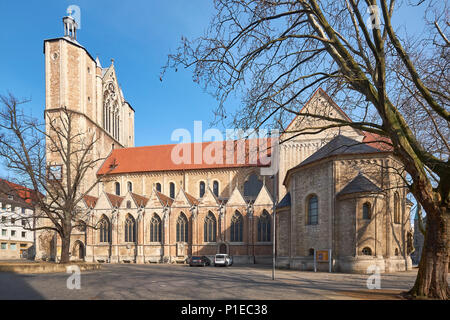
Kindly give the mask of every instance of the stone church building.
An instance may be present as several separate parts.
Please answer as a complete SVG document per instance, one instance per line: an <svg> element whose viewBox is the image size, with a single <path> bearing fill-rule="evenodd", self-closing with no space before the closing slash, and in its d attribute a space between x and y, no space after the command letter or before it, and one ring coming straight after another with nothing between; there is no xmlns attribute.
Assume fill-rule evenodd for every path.
<svg viewBox="0 0 450 320"><path fill-rule="evenodd" d="M279 170L275 177L261 175L262 162L210 164L204 161L187 164L175 164L171 157L174 145L134 147L134 109L126 99L119 85L114 63L105 68L76 39L77 24L71 16L63 18L65 36L44 41L46 81L46 115L59 112L64 106L77 115L79 131L94 132L99 139L94 151L107 159L86 176L86 187L102 174L107 174L109 180L98 185L85 196L81 207L88 215L86 224L93 227L74 230L71 241L72 258L93 262L118 263L183 263L190 255L204 255L212 257L218 252L232 255L235 263L268 263L272 261L273 240L275 235L277 266L311 271L315 250L330 250L334 271L366 272L368 266L377 265L385 272L409 269L411 264L406 247L406 234L409 230L409 206L406 202L406 194L393 170L398 166L390 149L372 134L347 127L330 129L317 134L294 136L282 134L280 141L290 139L279 147ZM320 112L341 119L349 119L323 90L319 89L303 108L307 111ZM38 258L58 259L60 241L56 236L50 238L42 232L37 244ZM296 117L286 129L298 130L324 124L316 119ZM187 149L208 148L212 142L188 144ZM59 165L61 160L49 153L47 159L50 165ZM218 142L221 148L226 149L227 142ZM274 225L274 203L276 203L276 220Z"/></svg>

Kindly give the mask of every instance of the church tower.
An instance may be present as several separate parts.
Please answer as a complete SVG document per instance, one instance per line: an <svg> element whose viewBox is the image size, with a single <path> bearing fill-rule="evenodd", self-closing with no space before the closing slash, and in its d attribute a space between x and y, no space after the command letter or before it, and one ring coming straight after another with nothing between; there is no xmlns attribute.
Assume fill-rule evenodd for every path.
<svg viewBox="0 0 450 320"><path fill-rule="evenodd" d="M88 134L94 134L98 140L92 152L100 158L107 157L113 148L134 147L134 110L124 97L118 82L113 59L110 66L102 69L99 58L95 59L77 40L78 32L78 25L73 16L69 15L63 18L64 36L62 37L44 40L45 68L46 94L46 105L45 110L46 120L51 114L56 115L64 108L72 111L76 119L77 132ZM60 159L52 153L47 151L47 159L48 165L60 165ZM95 168L88 175L93 180L99 168Z"/></svg>

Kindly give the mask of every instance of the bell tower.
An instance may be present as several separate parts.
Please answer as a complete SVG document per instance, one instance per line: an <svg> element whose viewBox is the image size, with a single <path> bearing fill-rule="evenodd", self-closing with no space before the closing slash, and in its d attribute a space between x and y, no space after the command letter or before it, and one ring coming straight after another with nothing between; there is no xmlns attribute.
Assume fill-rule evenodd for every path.
<svg viewBox="0 0 450 320"><path fill-rule="evenodd" d="M63 109L72 110L76 121L76 130L82 134L94 135L97 141L92 152L100 158L105 158L113 148L134 147L134 110L125 99L117 78L117 73L113 62L109 67L103 68L100 63L100 59L95 59L77 40L77 32L80 28L70 9L68 15L63 18L64 35L57 38L44 40L46 95L45 109L46 119L56 115ZM53 165L59 165L61 160L51 153L47 153L47 159ZM93 168L89 175L94 179L98 168Z"/></svg>
<svg viewBox="0 0 450 320"><path fill-rule="evenodd" d="M78 25L74 18L70 15L63 18L64 32L64 37L66 37L74 41L76 41L76 37L77 33Z"/></svg>

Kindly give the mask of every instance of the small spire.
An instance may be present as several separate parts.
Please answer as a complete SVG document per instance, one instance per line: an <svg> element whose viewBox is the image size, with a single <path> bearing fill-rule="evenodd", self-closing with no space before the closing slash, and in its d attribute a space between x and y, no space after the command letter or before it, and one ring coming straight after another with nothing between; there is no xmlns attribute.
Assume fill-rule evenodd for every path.
<svg viewBox="0 0 450 320"><path fill-rule="evenodd" d="M97 67L102 68L100 61L98 56L97 55L96 62Z"/></svg>
<svg viewBox="0 0 450 320"><path fill-rule="evenodd" d="M112 57L111 59L111 63L113 66L114 62L114 59Z"/></svg>

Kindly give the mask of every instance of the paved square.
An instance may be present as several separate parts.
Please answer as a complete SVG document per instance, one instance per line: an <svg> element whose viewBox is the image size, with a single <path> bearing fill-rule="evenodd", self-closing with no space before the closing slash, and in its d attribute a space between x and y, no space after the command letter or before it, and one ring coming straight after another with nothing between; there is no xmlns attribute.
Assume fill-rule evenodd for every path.
<svg viewBox="0 0 450 320"><path fill-rule="evenodd" d="M112 265L104 264L102 270L81 273L81 290L68 290L66 284L69 274L64 273L24 275L8 273L0 273L0 299L81 299L85 300L110 299L275 299L398 299L398 293L412 287L418 269L412 271L381 275L381 290L368 290L366 285L368 276L355 274L302 272L294 270L276 270L276 281L271 279L272 271L270 266L253 265L249 266L215 267L191 267L184 265L132 265L128 264Z"/></svg>

